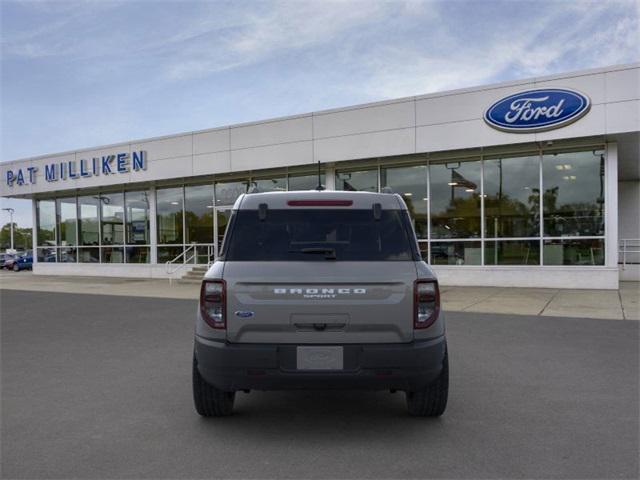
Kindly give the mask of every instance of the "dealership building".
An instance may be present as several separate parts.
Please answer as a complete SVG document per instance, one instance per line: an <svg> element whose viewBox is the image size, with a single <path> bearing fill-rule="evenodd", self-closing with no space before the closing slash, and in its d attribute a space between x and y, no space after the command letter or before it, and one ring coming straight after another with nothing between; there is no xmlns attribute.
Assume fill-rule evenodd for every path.
<svg viewBox="0 0 640 480"><path fill-rule="evenodd" d="M1 163L0 196L33 200L34 274L147 277L181 277L195 264L206 264L217 255L232 206L241 193L314 189L318 184L318 171L328 198L339 197L339 190L383 191L401 194L408 206L424 259L431 264L444 285L470 285L616 289L620 280L639 280L640 196L640 63L602 68L404 98L66 152Z"/></svg>

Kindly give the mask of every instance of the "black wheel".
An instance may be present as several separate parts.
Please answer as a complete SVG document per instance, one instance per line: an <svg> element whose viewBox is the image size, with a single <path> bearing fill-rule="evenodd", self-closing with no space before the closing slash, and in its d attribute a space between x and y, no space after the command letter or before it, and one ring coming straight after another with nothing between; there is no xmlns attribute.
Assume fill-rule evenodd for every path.
<svg viewBox="0 0 640 480"><path fill-rule="evenodd" d="M13 270L14 272L18 272L20 269L18 265L16 264L13 265Z"/></svg>
<svg viewBox="0 0 640 480"><path fill-rule="evenodd" d="M449 379L448 362L448 354L446 350L443 362L443 367L439 376L430 384L424 390L412 392L406 392L407 407L410 415L415 416L437 417L442 415L446 408L448 396Z"/></svg>
<svg viewBox="0 0 640 480"><path fill-rule="evenodd" d="M212 417L227 416L232 414L235 396L235 392L227 392L220 390L209 384L204 380L198 371L196 361L194 356L192 374L193 392L194 402L196 410L201 416L208 417Z"/></svg>

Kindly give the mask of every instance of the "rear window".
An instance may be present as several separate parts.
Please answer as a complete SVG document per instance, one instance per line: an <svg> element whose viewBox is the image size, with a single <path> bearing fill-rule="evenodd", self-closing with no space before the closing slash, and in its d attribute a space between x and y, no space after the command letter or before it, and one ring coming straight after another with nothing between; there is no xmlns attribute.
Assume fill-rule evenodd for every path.
<svg viewBox="0 0 640 480"><path fill-rule="evenodd" d="M416 259L415 242L406 212L398 210L383 210L378 221L374 217L373 210L301 209L267 210L265 219L261 221L257 210L241 210L234 213L225 242L223 256L225 261L407 261Z"/></svg>

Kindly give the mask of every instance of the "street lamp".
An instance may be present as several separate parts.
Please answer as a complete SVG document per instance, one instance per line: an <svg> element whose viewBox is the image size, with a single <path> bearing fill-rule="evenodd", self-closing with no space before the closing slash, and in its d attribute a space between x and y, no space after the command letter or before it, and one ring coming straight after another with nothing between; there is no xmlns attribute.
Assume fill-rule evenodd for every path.
<svg viewBox="0 0 640 480"><path fill-rule="evenodd" d="M14 209L9 207L10 208L2 208L2 210L8 211L10 215L10 248L13 252L14 248L14 234L13 219L13 215L15 211Z"/></svg>

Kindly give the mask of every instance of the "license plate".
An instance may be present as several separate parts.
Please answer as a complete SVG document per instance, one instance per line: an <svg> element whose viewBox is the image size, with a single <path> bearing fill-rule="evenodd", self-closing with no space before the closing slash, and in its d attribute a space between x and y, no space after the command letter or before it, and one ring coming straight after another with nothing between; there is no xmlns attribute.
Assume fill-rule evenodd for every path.
<svg viewBox="0 0 640 480"><path fill-rule="evenodd" d="M339 346L297 346L297 370L343 370L343 347Z"/></svg>

